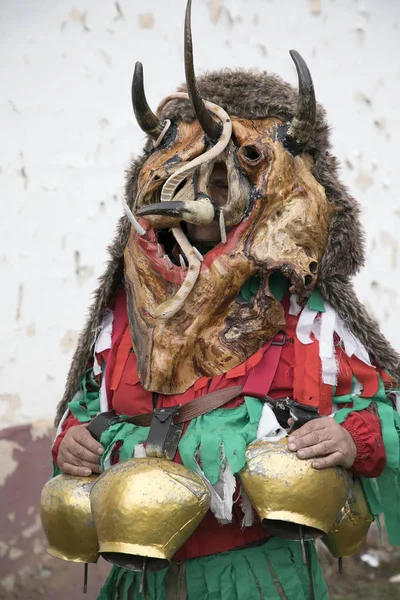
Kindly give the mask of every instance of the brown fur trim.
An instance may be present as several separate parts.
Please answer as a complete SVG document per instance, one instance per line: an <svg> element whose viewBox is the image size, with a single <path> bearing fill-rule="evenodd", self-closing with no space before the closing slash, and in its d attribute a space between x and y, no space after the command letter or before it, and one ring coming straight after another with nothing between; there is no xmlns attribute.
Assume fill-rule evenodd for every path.
<svg viewBox="0 0 400 600"><path fill-rule="evenodd" d="M325 188L328 200L334 204L336 211L330 227L328 244L320 265L318 285L324 298L334 307L353 333L358 337L379 364L388 370L393 377L400 380L400 357L380 332L377 324L368 314L365 308L358 300L349 280L364 264L364 235L360 224L358 203L349 194L338 178L338 163L330 152L329 131L324 109L318 104L316 124L306 150L312 154L315 162L313 172L315 177ZM239 69L235 70L225 70L209 73L198 78L199 88L204 98L221 106L233 116L257 119L269 116L276 116L286 121L292 119L297 101L297 90L276 76ZM116 236L109 249L110 258L95 295L86 325L79 339L68 376L66 390L57 410L56 423L58 423L68 403L78 389L84 372L91 357L93 343L105 309L111 300L122 280L123 272L123 253L131 226L126 217L122 217L118 225ZM135 161L127 171L126 186L126 198L131 207L136 196L138 171L152 148L148 142L143 155ZM172 120L193 121L194 115L190 102L173 101L165 107L163 116ZM186 91L185 85L179 91Z"/></svg>

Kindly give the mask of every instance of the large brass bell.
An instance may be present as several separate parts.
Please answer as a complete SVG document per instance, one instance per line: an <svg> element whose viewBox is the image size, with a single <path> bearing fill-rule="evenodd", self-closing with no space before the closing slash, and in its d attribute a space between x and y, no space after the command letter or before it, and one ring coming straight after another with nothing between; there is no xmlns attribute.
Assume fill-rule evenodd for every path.
<svg viewBox="0 0 400 600"><path fill-rule="evenodd" d="M246 452L247 464L239 474L242 484L266 530L272 534L282 538L295 540L316 538L329 532L335 519L348 497L351 481L347 472L340 467L317 470L312 467L312 460L300 460L294 452L289 451L286 437L276 442L270 442L260 439L250 444Z"/></svg>
<svg viewBox="0 0 400 600"><path fill-rule="evenodd" d="M337 558L347 557L361 552L366 543L368 531L370 526L373 521L373 517L371 512L360 480L356 479L353 483L353 487L352 494L341 509L329 533L321 539L332 555Z"/></svg>
<svg viewBox="0 0 400 600"><path fill-rule="evenodd" d="M90 491L97 477L93 475L88 477L79 477L62 474L48 481L42 490L41 499L41 520L48 542L47 553L54 557L68 561L86 563L96 563L99 557L99 546L95 527L91 512L90 501Z"/></svg>
<svg viewBox="0 0 400 600"><path fill-rule="evenodd" d="M98 479L92 489L90 497L93 515L98 536L101 555L109 562L128 569L138 571L143 570L144 566L150 571L164 568L176 552L194 531L209 509L210 503L210 492L201 477L179 464L159 458L141 458L124 461L108 469Z"/></svg>

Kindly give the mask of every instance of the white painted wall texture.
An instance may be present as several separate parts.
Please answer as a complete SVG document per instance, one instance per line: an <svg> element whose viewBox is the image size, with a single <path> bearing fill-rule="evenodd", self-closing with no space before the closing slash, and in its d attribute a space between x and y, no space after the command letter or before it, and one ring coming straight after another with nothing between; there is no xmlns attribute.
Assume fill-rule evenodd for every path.
<svg viewBox="0 0 400 600"><path fill-rule="evenodd" d="M0 428L40 419L51 419L62 391L71 356L98 276L104 268L106 250L120 213L125 169L131 156L140 151L144 137L134 121L130 101L130 83L135 60L144 61L148 97L153 107L183 80L183 23L185 0L118 0L1 0L0 7L0 205ZM391 0L194 0L193 27L197 70L242 66L277 72L288 81L296 83L295 71L287 50L297 48L307 60L312 72L319 101L325 105L333 130L334 147L343 165L343 178L362 205L362 219L367 232L368 263L356 282L360 297L379 320L384 333L400 350L399 243L400 206L398 172L400 73L400 1Z"/></svg>

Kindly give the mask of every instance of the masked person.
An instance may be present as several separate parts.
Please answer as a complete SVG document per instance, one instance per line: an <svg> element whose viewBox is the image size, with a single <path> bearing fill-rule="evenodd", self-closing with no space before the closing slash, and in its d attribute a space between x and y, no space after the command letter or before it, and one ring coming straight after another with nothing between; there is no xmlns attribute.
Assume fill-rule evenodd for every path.
<svg viewBox="0 0 400 600"><path fill-rule="evenodd" d="M202 476L211 491L211 508L192 535L178 549L168 567L147 573L140 589L141 573L115 565L99 598L204 599L325 599L328 595L312 541L289 540L264 528L238 476L246 467L246 448L270 434L280 437L299 415L313 415L289 435L288 448L300 465L311 459L315 474L339 466L361 479L373 515L383 512L391 541L399 544L399 423L394 394L400 372L398 357L356 297L350 279L363 264L364 252L358 205L337 178L337 160L332 156L324 110L316 104L312 80L305 62L296 51L290 51L299 77L298 91L274 75L243 70L223 70L194 78L189 0L185 26L185 62L187 86L163 100L155 115L146 103L141 63L136 64L132 88L133 108L139 125L149 137L142 155L129 168L126 185L126 215L121 219L107 266L73 360L63 400L57 412L58 431L53 448L55 472L83 476L100 473L128 459L148 456L154 415L143 426L124 418L164 411L171 423L185 406L200 398L193 415L182 423L169 458ZM332 500L321 487L308 500L292 498L298 509L317 513L318 498L328 505ZM157 443L165 454L165 430ZM279 403L285 414L274 412Z"/></svg>

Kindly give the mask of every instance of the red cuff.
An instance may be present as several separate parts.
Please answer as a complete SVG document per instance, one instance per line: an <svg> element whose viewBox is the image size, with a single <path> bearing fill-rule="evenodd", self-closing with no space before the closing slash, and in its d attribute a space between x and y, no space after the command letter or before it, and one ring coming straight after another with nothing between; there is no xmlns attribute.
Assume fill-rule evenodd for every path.
<svg viewBox="0 0 400 600"><path fill-rule="evenodd" d="M55 464L59 467L57 460L59 448L60 444L64 437L67 431L72 427L78 425L82 425L82 423L70 413L69 415L62 425L62 429L60 433L56 438L52 448L52 457Z"/></svg>
<svg viewBox="0 0 400 600"><path fill-rule="evenodd" d="M357 453L352 469L355 474L370 478L377 477L382 473L386 463L386 453L382 437L380 420L375 408L372 404L368 409L352 412L342 424L342 425L350 434L355 442Z"/></svg>

